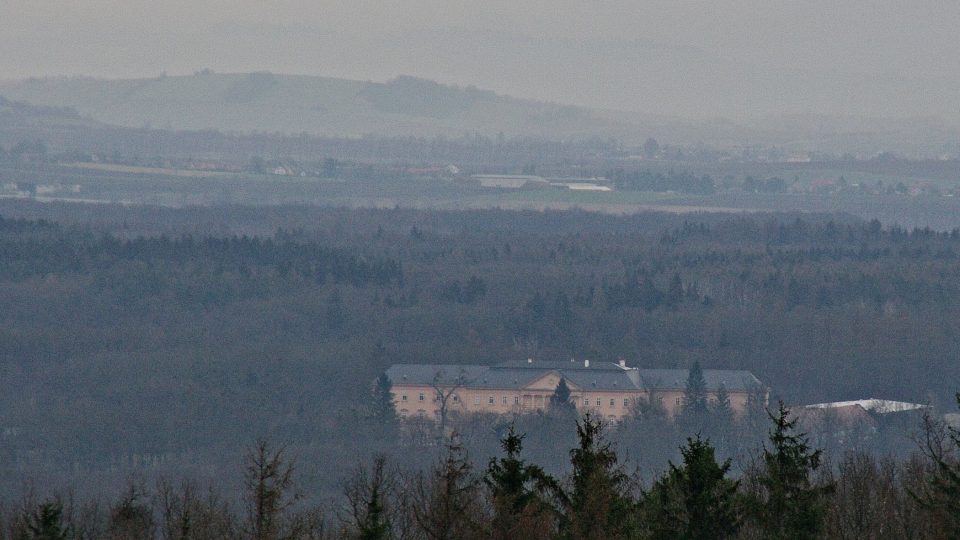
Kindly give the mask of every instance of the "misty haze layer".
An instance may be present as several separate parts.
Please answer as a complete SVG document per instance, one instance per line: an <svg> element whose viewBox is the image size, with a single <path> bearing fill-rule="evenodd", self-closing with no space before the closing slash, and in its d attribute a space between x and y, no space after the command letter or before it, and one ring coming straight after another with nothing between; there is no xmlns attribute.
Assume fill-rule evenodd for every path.
<svg viewBox="0 0 960 540"><path fill-rule="evenodd" d="M904 4L862 2L719 2L704 6L696 3L607 1L603 2L542 1L477 3L427 1L285 2L122 2L96 0L73 4L14 0L1 6L0 69L3 79L57 75L127 77L190 73L204 68L237 72L264 70L383 81L404 73L462 85L472 84L520 97L623 110L697 117L746 117L809 114L884 117L935 116L956 121L955 104L960 96L960 66L955 29L960 23L960 6L929 1Z"/></svg>

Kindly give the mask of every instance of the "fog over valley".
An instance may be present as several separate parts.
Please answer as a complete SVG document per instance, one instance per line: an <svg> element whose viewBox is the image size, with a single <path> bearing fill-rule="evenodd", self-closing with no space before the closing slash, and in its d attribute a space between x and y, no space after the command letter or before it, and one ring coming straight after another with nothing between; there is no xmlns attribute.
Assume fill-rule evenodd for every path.
<svg viewBox="0 0 960 540"><path fill-rule="evenodd" d="M700 118L722 117L740 121L755 117L803 114L897 118L934 116L955 122L960 73L955 29L960 23L960 6L927 0L907 4L863 2L718 2L705 6L698 3L606 1L453 2L392 0L379 2L202 2L198 3L130 1L91 0L65 5L59 2L10 0L0 7L4 29L0 42L6 53L0 63L1 79L69 75L121 78L184 74L207 68L223 72L264 71L382 81L406 74L450 84L474 85L519 97L601 108Z"/></svg>

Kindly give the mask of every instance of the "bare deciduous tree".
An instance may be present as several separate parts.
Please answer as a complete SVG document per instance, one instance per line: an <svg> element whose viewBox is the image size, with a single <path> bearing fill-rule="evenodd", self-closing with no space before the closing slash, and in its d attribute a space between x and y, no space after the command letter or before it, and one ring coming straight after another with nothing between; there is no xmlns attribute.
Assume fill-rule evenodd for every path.
<svg viewBox="0 0 960 540"><path fill-rule="evenodd" d="M221 500L213 489L209 489L204 493L200 493L193 483L186 481L177 489L168 481L162 479L157 483L156 498L160 522L160 537L164 540L230 540L238 536L236 519L234 514L226 503Z"/></svg>
<svg viewBox="0 0 960 540"><path fill-rule="evenodd" d="M481 537L479 519L481 513L479 481L473 476L471 464L467 458L465 450L454 432L447 445L446 451L437 466L431 471L417 475L410 483L408 496L411 500L411 509L414 520L423 535L430 540L449 540Z"/></svg>
<svg viewBox="0 0 960 540"><path fill-rule="evenodd" d="M456 392L470 382L466 379L465 373L461 371L461 373L451 380L446 380L444 370L440 370L435 373L431 383L431 386L435 393L434 399L438 405L439 417L438 419L439 437L445 437L451 409L454 405L460 405L459 396Z"/></svg>
<svg viewBox="0 0 960 540"><path fill-rule="evenodd" d="M244 477L246 490L247 514L246 533L253 540L286 540L319 538L323 530L322 514L317 509L309 509L302 511L295 511L295 505L300 498L299 494L294 491L294 464L286 459L284 446L274 450L266 441L260 440L249 453Z"/></svg>

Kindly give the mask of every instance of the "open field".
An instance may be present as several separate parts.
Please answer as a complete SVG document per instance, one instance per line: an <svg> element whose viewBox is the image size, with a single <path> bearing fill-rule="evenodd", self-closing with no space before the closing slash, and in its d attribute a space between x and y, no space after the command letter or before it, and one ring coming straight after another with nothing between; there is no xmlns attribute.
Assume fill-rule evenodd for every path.
<svg viewBox="0 0 960 540"><path fill-rule="evenodd" d="M930 227L941 231L960 227L960 198L932 193L917 194L856 192L832 193L747 193L733 188L711 195L699 195L637 191L579 192L553 188L526 190L491 189L439 179L383 175L345 179L196 171L180 169L89 164L47 165L0 168L0 196L52 201L98 202L172 207L237 205L252 206L298 205L353 208L482 209L548 210L579 209L621 215L654 210L673 213L719 212L729 213L764 212L843 213L907 227ZM808 178L817 175L816 171L807 171ZM861 176L849 175L851 181Z"/></svg>
<svg viewBox="0 0 960 540"><path fill-rule="evenodd" d="M180 177L195 178L221 176L226 176L231 174L225 172L200 170L134 166L104 163L75 162L64 164L65 168L76 168L95 171L104 171L118 173L137 175L154 175Z"/></svg>

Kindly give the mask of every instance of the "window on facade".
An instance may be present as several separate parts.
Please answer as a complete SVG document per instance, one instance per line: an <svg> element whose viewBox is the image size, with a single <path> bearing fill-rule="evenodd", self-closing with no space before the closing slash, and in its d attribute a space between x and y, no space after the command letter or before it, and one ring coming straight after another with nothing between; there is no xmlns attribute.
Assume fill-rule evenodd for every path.
<svg viewBox="0 0 960 540"><path fill-rule="evenodd" d="M629 398L624 398L623 401L623 406L624 408L628 408L629 406Z"/></svg>
<svg viewBox="0 0 960 540"><path fill-rule="evenodd" d="M520 400L521 400L520 396L515 396L514 403L518 405L520 404Z"/></svg>
<svg viewBox="0 0 960 540"><path fill-rule="evenodd" d="M612 398L610 400L610 407L613 408L615 407L615 400L616 399Z"/></svg>
<svg viewBox="0 0 960 540"><path fill-rule="evenodd" d="M680 406L682 402L682 398L681 397L677 397L675 400L676 405Z"/></svg>
<svg viewBox="0 0 960 540"><path fill-rule="evenodd" d="M419 392L419 401L424 401L425 399L425 395L422 391L420 394Z"/></svg>
<svg viewBox="0 0 960 540"><path fill-rule="evenodd" d="M588 407L590 404L589 398L584 398L584 403L583 403L585 407Z"/></svg>
<svg viewBox="0 0 960 540"><path fill-rule="evenodd" d="M503 405L507 405L508 403L508 397L504 396L502 398L502 403Z"/></svg>
<svg viewBox="0 0 960 540"><path fill-rule="evenodd" d="M459 400L459 396L455 394L453 396L453 400L454 402L458 402Z"/></svg>
<svg viewBox="0 0 960 540"><path fill-rule="evenodd" d="M662 406L663 404L663 397L658 397L657 400L658 404Z"/></svg>
<svg viewBox="0 0 960 540"><path fill-rule="evenodd" d="M479 405L480 403L480 396L475 396L474 399L474 403L475 405Z"/></svg>
<svg viewBox="0 0 960 540"><path fill-rule="evenodd" d="M601 398L597 398L596 402L596 406L601 408L602 402Z"/></svg>
<svg viewBox="0 0 960 540"><path fill-rule="evenodd" d="M402 395L401 400L404 402L408 401L407 400L407 395Z"/></svg>
<svg viewBox="0 0 960 540"><path fill-rule="evenodd" d="M488 402L489 404L493 404L495 403L495 399L494 396L489 396L488 398Z"/></svg>

